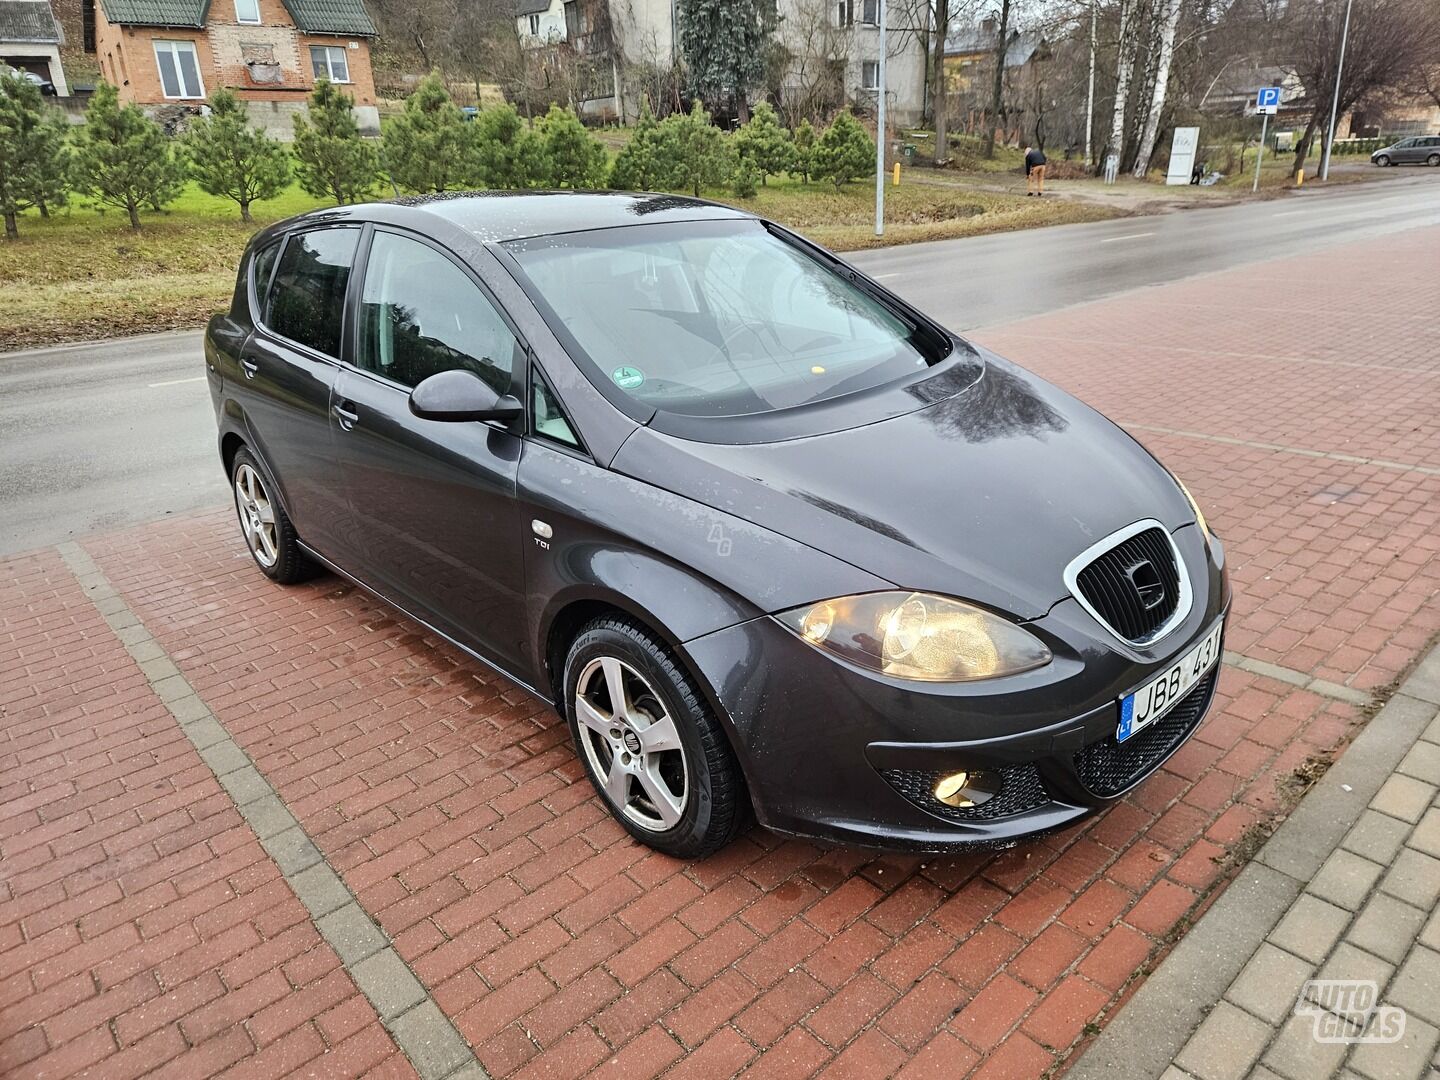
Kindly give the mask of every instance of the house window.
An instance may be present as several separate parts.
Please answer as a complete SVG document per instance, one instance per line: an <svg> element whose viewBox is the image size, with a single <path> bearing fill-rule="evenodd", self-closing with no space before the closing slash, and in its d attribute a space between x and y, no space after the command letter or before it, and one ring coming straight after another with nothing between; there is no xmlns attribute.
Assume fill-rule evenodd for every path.
<svg viewBox="0 0 1440 1080"><path fill-rule="evenodd" d="M531 36L539 36L540 32L540 14L530 14L528 17L528 31Z"/></svg>
<svg viewBox="0 0 1440 1080"><path fill-rule="evenodd" d="M259 0L235 0L236 23L256 25L261 24L261 17L259 7Z"/></svg>
<svg viewBox="0 0 1440 1080"><path fill-rule="evenodd" d="M863 61L862 66L862 77L863 89L870 91L879 91L879 65L877 61Z"/></svg>
<svg viewBox="0 0 1440 1080"><path fill-rule="evenodd" d="M199 72L197 52L193 41L169 41L155 40L154 49L163 92L166 99L199 99L205 96Z"/></svg>
<svg viewBox="0 0 1440 1080"><path fill-rule="evenodd" d="M841 27L847 27L851 25L853 18L853 0L838 0L837 9L837 25Z"/></svg>
<svg viewBox="0 0 1440 1080"><path fill-rule="evenodd" d="M878 26L879 20L879 0L863 0L862 5L862 23L871 26Z"/></svg>
<svg viewBox="0 0 1440 1080"><path fill-rule="evenodd" d="M333 83L350 83L350 74L348 68L348 59L344 48L336 46L311 46L310 51L313 73L316 79L327 79Z"/></svg>

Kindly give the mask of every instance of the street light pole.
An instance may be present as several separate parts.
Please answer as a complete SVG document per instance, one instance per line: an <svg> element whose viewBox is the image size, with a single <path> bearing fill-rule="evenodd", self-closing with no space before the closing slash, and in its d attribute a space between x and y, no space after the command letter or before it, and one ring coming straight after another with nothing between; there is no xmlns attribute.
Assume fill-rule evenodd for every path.
<svg viewBox="0 0 1440 1080"><path fill-rule="evenodd" d="M1328 132L1322 162L1320 178L1323 181L1328 180L1328 173L1337 120L1341 81L1348 38L1348 31L1353 0L1347 0L1345 16L1335 82L1334 94Z"/></svg>
<svg viewBox="0 0 1440 1080"><path fill-rule="evenodd" d="M879 44L877 104L875 235L882 236L884 231L885 144L886 140L886 0L878 0Z"/></svg>

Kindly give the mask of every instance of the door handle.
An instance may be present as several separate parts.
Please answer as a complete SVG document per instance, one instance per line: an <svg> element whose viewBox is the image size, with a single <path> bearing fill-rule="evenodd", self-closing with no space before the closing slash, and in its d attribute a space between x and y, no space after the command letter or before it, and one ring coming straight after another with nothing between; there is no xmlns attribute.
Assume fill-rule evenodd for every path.
<svg viewBox="0 0 1440 1080"><path fill-rule="evenodd" d="M259 371L259 365L257 361L242 356L240 363L246 379L253 379Z"/></svg>
<svg viewBox="0 0 1440 1080"><path fill-rule="evenodd" d="M342 429L348 431L352 429L359 420L359 415L353 403L347 400L335 403L332 407L332 411Z"/></svg>

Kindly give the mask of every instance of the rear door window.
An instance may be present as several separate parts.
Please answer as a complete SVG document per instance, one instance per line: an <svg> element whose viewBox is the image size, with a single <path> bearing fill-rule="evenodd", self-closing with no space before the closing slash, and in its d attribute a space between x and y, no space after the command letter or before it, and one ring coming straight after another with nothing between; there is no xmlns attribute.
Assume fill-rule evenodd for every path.
<svg viewBox="0 0 1440 1080"><path fill-rule="evenodd" d="M328 356L339 357L345 297L360 229L347 227L318 230L296 234L290 238L276 268L267 307L267 325L278 334Z"/></svg>

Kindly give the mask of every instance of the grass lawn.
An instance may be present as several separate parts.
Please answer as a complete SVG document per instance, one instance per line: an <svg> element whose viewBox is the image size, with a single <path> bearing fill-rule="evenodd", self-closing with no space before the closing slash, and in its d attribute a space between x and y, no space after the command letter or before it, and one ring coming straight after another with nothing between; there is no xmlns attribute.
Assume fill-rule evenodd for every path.
<svg viewBox="0 0 1440 1080"><path fill-rule="evenodd" d="M197 326L230 302L239 255L256 227L322 205L294 186L278 199L251 207L257 226L242 224L236 205L202 193L191 184L180 199L160 213L142 213L143 231L130 231L124 213L74 205L43 221L34 211L21 216L19 241L0 244L0 350ZM838 191L829 183L803 185L787 179L774 178L751 200L740 200L727 191L706 192L709 197L771 217L836 251L1116 217L1113 209L1054 199L1043 200L914 182L887 188L885 237L873 236L874 189L871 183L857 180Z"/></svg>

